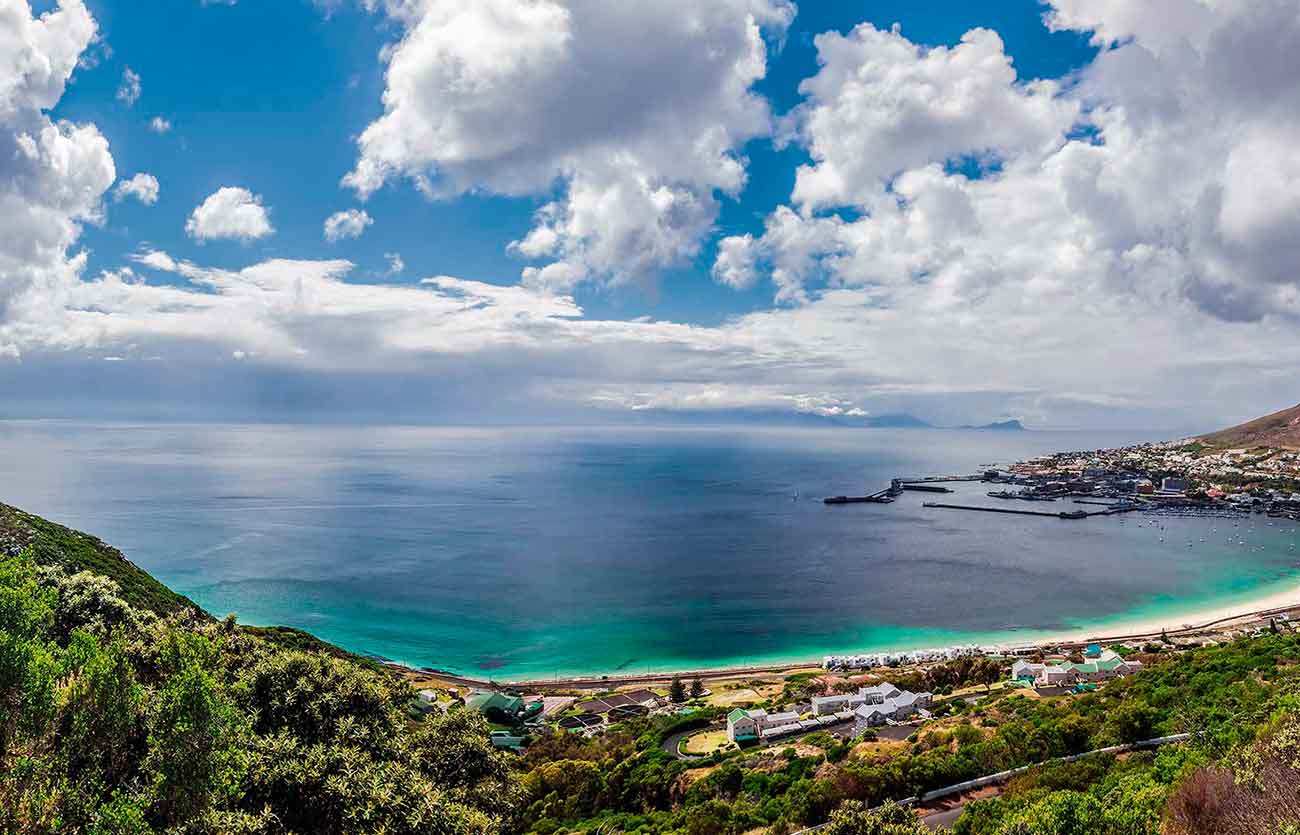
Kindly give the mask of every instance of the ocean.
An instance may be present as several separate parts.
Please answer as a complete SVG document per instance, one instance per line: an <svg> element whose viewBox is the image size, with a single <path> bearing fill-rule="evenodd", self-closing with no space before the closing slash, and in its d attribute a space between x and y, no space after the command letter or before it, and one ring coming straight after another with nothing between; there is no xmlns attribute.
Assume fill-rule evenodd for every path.
<svg viewBox="0 0 1300 835"><path fill-rule="evenodd" d="M923 508L924 494L908 494L892 505L824 506L822 496L878 491L893 477L967 473L1052 451L1109 447L1144 439L1121 434L824 428L453 428L350 426L115 424L0 421L0 500L94 534L123 550L133 561L218 616L234 611L243 623L299 626L352 651L499 680L801 660L838 652L1028 638L1037 633L1158 616L1177 627L1180 615L1300 580L1294 524L1265 519L1148 519L1136 514L1076 522ZM964 484L951 499L993 504L987 485Z"/></svg>

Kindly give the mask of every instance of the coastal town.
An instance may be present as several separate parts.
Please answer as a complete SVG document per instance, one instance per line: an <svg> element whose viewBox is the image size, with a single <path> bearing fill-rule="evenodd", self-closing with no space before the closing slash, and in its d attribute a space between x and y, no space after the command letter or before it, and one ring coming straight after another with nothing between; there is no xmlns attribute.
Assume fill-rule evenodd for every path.
<svg viewBox="0 0 1300 835"><path fill-rule="evenodd" d="M1216 449L1194 439L1105 450L1062 452L1033 458L1013 465L1004 473L994 472L986 474L1020 487L1022 495L1032 500L1060 498L1068 495L1131 501L1150 509L1247 511L1294 519L1300 518L1300 451L1272 447Z"/></svg>

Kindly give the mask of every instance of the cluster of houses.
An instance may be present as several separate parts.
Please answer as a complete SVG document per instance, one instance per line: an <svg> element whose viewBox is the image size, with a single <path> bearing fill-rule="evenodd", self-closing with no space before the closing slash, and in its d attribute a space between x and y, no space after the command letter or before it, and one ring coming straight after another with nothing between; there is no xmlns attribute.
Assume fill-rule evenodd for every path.
<svg viewBox="0 0 1300 835"><path fill-rule="evenodd" d="M1067 686L1083 683L1095 683L1135 673L1142 668L1141 662L1136 660L1126 660L1111 650L1104 650L1096 644L1089 646L1084 653L1085 661L1081 663L1058 662L1053 664L1018 661L1012 666L1012 679L1029 682L1037 686Z"/></svg>
<svg viewBox="0 0 1300 835"><path fill-rule="evenodd" d="M963 657L977 657L1004 658L1038 654L1043 650L1038 644L984 646L966 645L906 651L824 656L823 667L828 670L867 670L880 667L893 667L944 662Z"/></svg>
<svg viewBox="0 0 1300 835"><path fill-rule="evenodd" d="M869 726L905 721L918 714L926 719L933 699L930 693L912 693L887 684L863 688L855 693L812 698L811 717L805 718L793 711L770 713L762 709L735 709L727 716L727 736L731 741L741 745L754 741L776 739L844 722L859 721Z"/></svg>
<svg viewBox="0 0 1300 835"><path fill-rule="evenodd" d="M973 645L926 649L906 651L824 656L823 667L828 670L862 670L880 667L889 667L947 661L966 656L977 656L989 651Z"/></svg>

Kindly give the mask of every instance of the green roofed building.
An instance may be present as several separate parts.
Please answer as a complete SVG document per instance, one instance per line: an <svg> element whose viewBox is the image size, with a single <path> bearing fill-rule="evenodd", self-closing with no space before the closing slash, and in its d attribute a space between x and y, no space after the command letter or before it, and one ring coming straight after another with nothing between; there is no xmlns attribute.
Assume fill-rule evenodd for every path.
<svg viewBox="0 0 1300 835"><path fill-rule="evenodd" d="M501 693L489 691L474 691L465 701L466 708L478 711L490 720L497 721L515 721L525 709L525 704L521 698Z"/></svg>
<svg viewBox="0 0 1300 835"><path fill-rule="evenodd" d="M756 741L758 737L758 726L755 718L746 710L735 708L727 715L727 731L728 739L737 744Z"/></svg>

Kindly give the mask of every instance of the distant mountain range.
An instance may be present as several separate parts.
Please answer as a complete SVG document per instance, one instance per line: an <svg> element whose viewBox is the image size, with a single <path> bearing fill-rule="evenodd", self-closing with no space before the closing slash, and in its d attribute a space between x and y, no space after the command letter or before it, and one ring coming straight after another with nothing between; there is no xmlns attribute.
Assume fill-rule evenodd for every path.
<svg viewBox="0 0 1300 835"><path fill-rule="evenodd" d="M1197 440L1214 447L1227 448L1273 447L1300 450L1300 404L1293 407L1220 431L1201 436Z"/></svg>
<svg viewBox="0 0 1300 835"><path fill-rule="evenodd" d="M952 428L964 430L1027 431L1019 420L1012 419L980 425L963 425L955 427L944 427L935 425L909 414L890 414L892 415L871 416L851 421L850 425L865 426L875 428L904 428L933 429Z"/></svg>
<svg viewBox="0 0 1300 835"><path fill-rule="evenodd" d="M850 428L882 428L938 430L951 429L985 431L1027 431L1019 420L1012 419L981 425L939 426L910 414L902 413L858 416L850 415L820 415L815 413L733 409L717 411L648 411L639 413L645 422L665 422L679 424L732 424L791 426L836 426Z"/></svg>

